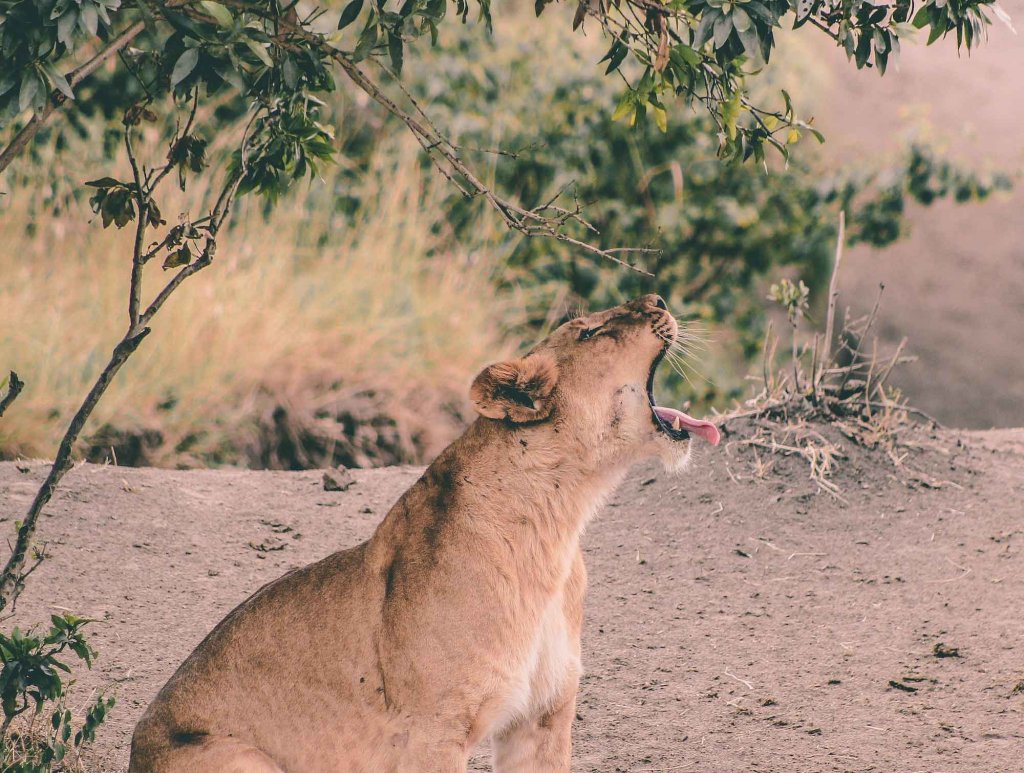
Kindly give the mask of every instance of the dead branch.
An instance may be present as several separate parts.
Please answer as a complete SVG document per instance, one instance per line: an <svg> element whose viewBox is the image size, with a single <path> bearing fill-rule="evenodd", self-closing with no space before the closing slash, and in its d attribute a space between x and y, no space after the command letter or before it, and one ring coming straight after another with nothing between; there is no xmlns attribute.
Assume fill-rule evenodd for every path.
<svg viewBox="0 0 1024 773"><path fill-rule="evenodd" d="M822 349L821 361L824 365L830 362L832 341L833 340L836 303L838 296L838 274L843 252L845 236L845 211L839 210L838 232L833 269L830 281L826 320L826 327L824 345Z"/></svg>
<svg viewBox="0 0 1024 773"><path fill-rule="evenodd" d="M12 370L9 375L8 384L8 389L7 393L0 401L0 416L1 418L7 409L19 395L24 387L24 382L21 381L17 373Z"/></svg>

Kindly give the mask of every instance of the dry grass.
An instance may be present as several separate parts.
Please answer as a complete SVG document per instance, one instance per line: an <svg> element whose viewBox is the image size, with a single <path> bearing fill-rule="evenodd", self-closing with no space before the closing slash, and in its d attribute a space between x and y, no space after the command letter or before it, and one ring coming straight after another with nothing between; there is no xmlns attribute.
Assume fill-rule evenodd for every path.
<svg viewBox="0 0 1024 773"><path fill-rule="evenodd" d="M153 332L98 406L90 427L158 428L167 440L156 463L170 464L223 457L223 450L245 445L253 416L274 403L310 416L321 404L370 390L406 436L430 430L444 405L460 399L476 368L509 351L502 332L516 317L514 301L494 298L489 241L494 232L482 234L476 243L452 248L440 217L444 182L422 171L412 140L377 152L371 169L356 183L363 205L350 226L347 216L333 214L328 195L338 181L318 182L320 206L309 206L312 191L302 190L280 204L268 223L253 199L238 213L213 265L180 290L155 322ZM82 200L57 219L35 215L35 198L23 192L0 198L5 235L0 265L0 366L17 370L28 386L0 426L0 450L5 455L50 456L66 423L125 324L130 234L101 229ZM161 202L165 216L198 205L202 189ZM427 454L447 439L444 424L424 443ZM184 459L173 448L185 437L197 438Z"/></svg>
<svg viewBox="0 0 1024 773"><path fill-rule="evenodd" d="M39 761L41 751L48 742L53 740L49 725L49 713L17 718L0 740L0 770L32 770L41 769ZM62 761L53 764L51 769L56 773L85 773L88 769L81 757L83 749L73 749Z"/></svg>

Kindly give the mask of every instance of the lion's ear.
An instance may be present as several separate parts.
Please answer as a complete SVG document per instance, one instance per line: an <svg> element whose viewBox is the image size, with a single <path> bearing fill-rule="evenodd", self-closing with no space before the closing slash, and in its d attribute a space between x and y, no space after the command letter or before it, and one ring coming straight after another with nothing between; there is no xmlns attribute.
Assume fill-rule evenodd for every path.
<svg viewBox="0 0 1024 773"><path fill-rule="evenodd" d="M515 423L524 423L544 420L551 412L554 401L552 396L558 377L558 367L553 357L543 353L487 366L475 379L470 390L470 397L479 413L485 417L496 419L507 419Z"/></svg>

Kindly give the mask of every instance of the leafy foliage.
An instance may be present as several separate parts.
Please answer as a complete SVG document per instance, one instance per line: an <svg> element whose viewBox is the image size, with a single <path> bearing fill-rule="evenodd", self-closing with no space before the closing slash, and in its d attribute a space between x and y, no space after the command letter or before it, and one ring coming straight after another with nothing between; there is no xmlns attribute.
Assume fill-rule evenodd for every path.
<svg viewBox="0 0 1024 773"><path fill-rule="evenodd" d="M123 65L113 77L126 88L91 93L110 115L143 98L150 100L167 90L183 96L201 85L211 94L226 92L261 102L297 117L301 106L280 100L283 95L328 93L336 88L330 66L332 57L340 54L354 64L372 59L401 77L410 46L424 35L436 44L439 27L448 17L449 0L351 0L339 11L334 33L323 32L324 9L315 9L300 19L293 4L270 0L242 4L200 0L178 3L143 3L136 0L0 0L0 128L25 110L41 111L52 94L74 100L77 86L59 66L70 57L89 52L140 20L147 25L130 49L120 54ZM765 147L774 147L788 157L788 148L805 133L821 136L801 117L784 90L780 106L768 108L753 101L746 81L768 62L776 45L775 33L787 19L822 31L842 46L858 67L876 67L882 73L899 51L900 40L918 29L927 29L929 43L955 32L958 44L970 49L983 34L990 0L639 0L578 0L571 24L574 31L597 23L611 44L600 63L606 75L620 74L625 84L613 115L631 126L649 116L660 130L668 130L668 97L703 105L716 128L719 154L726 158L764 160ZM292 172L311 172L315 146L330 142L330 131L309 132L307 126L288 133L266 159L298 142L306 163L292 162ZM253 187L267 194L287 175L278 157L277 172ZM490 0L477 0L478 15L487 31L492 28ZM470 14L470 0L454 0L454 17L465 22ZM552 2L535 0L538 17Z"/></svg>
<svg viewBox="0 0 1024 773"><path fill-rule="evenodd" d="M115 702L112 696L99 695L89 707L80 723L76 723L65 701L72 670L66 661L65 653L73 654L90 669L95 655L85 638L82 629L92 621L69 614L51 616L51 628L44 634L20 631L16 626L9 636L0 633L0 702L4 717L0 739L0 764L10 773L44 773L63 763L69 754L94 741L96 732ZM16 731L12 725L15 719L29 712L35 717L48 714L48 722L31 724Z"/></svg>
<svg viewBox="0 0 1024 773"><path fill-rule="evenodd" d="M929 29L929 44L955 30L958 44L970 49L990 21L984 11L995 0L739 0L578 0L573 28L581 27L588 17L595 19L613 43L602 61L608 61L607 72L620 71L628 84L614 115L632 124L650 114L663 132L668 124L665 98L671 94L703 105L717 128L719 154L727 158L764 160L765 147L773 147L788 157L788 149L805 131L821 137L807 122L799 118L786 92L782 92L784 107L768 108L751 99L747 83L748 76L757 74L769 60L776 44L775 33L789 17L796 28L809 24L835 40L859 68L876 66L883 75L890 59L898 55L900 38L912 34L914 27ZM622 69L631 62L640 67L635 76ZM536 0L536 10L539 15L550 2Z"/></svg>
<svg viewBox="0 0 1024 773"><path fill-rule="evenodd" d="M514 187L528 205L547 201L561 191L586 204L587 219L609 242L658 245L660 253L648 264L654 278L584 259L569 247L547 241L518 240L508 246L510 270L501 277L507 285L545 288L533 318L544 325L551 299L567 296L567 306L605 307L644 292L661 293L673 309L712 327L723 325L738 333L746 357L758 355L763 338L764 279L786 269L817 292L829 276L839 210L847 212L847 243L886 247L906 232L906 209L912 201L927 205L939 200L976 201L1009 186L1009 178L961 169L925 145L913 144L900 156L841 170L807 153L791 159L787 167L766 173L755 165L721 164L716 159L716 126L711 118L674 106L665 132L649 123L632 128L612 119L603 106L616 87L593 72L585 55L570 48L552 52L547 40L517 40L514 46L492 46L485 41L462 38L410 74L410 88L447 124L458 128L458 142L465 147L487 147L494 144L494 125L504 127L498 150L505 155L493 167L499 186ZM448 221L463 235L475 226L479 204L453 195ZM731 397L698 380L689 396L708 399Z"/></svg>

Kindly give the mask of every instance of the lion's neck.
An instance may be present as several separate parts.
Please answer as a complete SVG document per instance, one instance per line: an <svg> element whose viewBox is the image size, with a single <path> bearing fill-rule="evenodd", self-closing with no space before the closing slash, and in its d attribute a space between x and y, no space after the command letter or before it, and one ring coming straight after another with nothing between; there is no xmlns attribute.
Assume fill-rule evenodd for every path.
<svg viewBox="0 0 1024 773"><path fill-rule="evenodd" d="M626 468L594 466L579 453L565 448L557 433L496 433L493 428L478 422L447 453L437 460L441 465L458 467L457 488L450 500L458 515L475 532L490 530L544 560L576 546L579 534L623 478Z"/></svg>
<svg viewBox="0 0 1024 773"><path fill-rule="evenodd" d="M497 585L482 584L473 598L491 591L492 601L510 615L535 623L552 599L560 595L579 552L579 534L623 476L624 470L590 470L576 455L561 452L555 443L545 442L543 434L496 433L495 428L474 426L440 455L419 480L398 501L378 529L367 550L371 565L385 577L398 564L415 568L420 575L411 594L421 596L441 592L452 603L449 583L429 581L431 572L447 573L453 565L481 573L499 572L503 581ZM498 593L500 587L512 592Z"/></svg>

